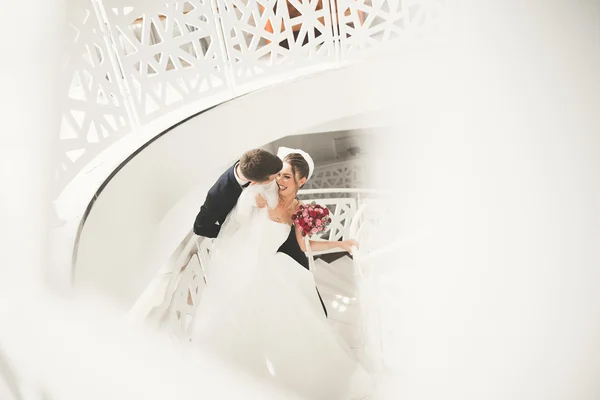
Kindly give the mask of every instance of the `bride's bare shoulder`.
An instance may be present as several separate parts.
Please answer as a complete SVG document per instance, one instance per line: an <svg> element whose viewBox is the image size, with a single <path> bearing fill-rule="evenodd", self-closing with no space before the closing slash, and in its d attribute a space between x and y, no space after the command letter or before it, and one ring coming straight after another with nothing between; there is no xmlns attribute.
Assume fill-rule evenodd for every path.
<svg viewBox="0 0 600 400"><path fill-rule="evenodd" d="M296 199L296 202L292 208L293 213L294 213L299 210L299 209L303 204L304 206L304 201L303 203L300 199Z"/></svg>

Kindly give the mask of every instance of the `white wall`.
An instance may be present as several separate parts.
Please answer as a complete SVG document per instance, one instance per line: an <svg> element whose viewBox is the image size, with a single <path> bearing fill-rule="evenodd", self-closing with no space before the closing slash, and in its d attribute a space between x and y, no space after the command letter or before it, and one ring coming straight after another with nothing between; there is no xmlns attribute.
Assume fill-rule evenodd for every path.
<svg viewBox="0 0 600 400"><path fill-rule="evenodd" d="M335 146L335 140L349 137L354 145L359 146L361 150L361 154L367 154L371 152L379 138L380 134L385 131L381 128L365 128L358 129L307 134L288 136L275 141L272 146L276 149L280 146L294 148L299 148L310 153L315 163L329 163L342 160L349 155L344 155L339 159L336 158L337 154Z"/></svg>

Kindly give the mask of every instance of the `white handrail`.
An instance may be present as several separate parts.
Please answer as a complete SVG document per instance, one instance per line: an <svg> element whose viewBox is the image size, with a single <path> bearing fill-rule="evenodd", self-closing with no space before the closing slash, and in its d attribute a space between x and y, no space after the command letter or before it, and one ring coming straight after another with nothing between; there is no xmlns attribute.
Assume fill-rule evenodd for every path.
<svg viewBox="0 0 600 400"><path fill-rule="evenodd" d="M314 275L316 271L314 256L310 242L309 236L305 236L304 238L306 250L306 253L309 265L309 271L311 271Z"/></svg>
<svg viewBox="0 0 600 400"><path fill-rule="evenodd" d="M376 194L387 194L392 192L387 190L359 188L328 188L324 189L311 189L299 190L298 195L324 194L329 193L354 193L359 194L357 193Z"/></svg>

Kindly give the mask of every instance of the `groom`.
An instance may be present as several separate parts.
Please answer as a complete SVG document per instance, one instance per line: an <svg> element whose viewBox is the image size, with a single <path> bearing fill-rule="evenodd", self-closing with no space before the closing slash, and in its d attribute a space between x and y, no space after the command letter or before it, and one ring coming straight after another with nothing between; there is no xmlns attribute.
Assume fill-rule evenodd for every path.
<svg viewBox="0 0 600 400"><path fill-rule="evenodd" d="M222 174L208 192L204 203L194 222L193 230L196 235L212 238L216 238L227 216L235 206L243 190L251 184L256 183L267 183L274 180L283 166L282 160L268 151L260 149L253 149L244 153L239 161ZM294 229L291 229L289 236L278 251L288 255L308 270L308 259L298 244ZM326 316L327 311L318 291L317 292Z"/></svg>

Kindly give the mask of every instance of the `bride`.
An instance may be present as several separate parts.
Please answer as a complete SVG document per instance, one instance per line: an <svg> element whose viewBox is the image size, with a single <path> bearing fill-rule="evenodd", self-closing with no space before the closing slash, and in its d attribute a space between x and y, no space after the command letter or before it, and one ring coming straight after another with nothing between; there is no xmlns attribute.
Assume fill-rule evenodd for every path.
<svg viewBox="0 0 600 400"><path fill-rule="evenodd" d="M242 193L236 206L226 219L214 244L207 272L207 286L197 309L193 337L193 344L239 366L250 374L294 391L308 399L347 400L363 397L371 392L371 379L365 370L355 361L346 345L328 325L316 291L314 279L311 273L286 254L276 252L288 237L291 229L296 229L296 237L301 248L306 251L304 238L294 226L291 217L301 204L296 194L311 176L315 165L309 155L303 151L282 148L278 154L283 161L283 169L272 183L252 185ZM355 241L309 241L312 251L319 251L339 247L349 252Z"/></svg>

